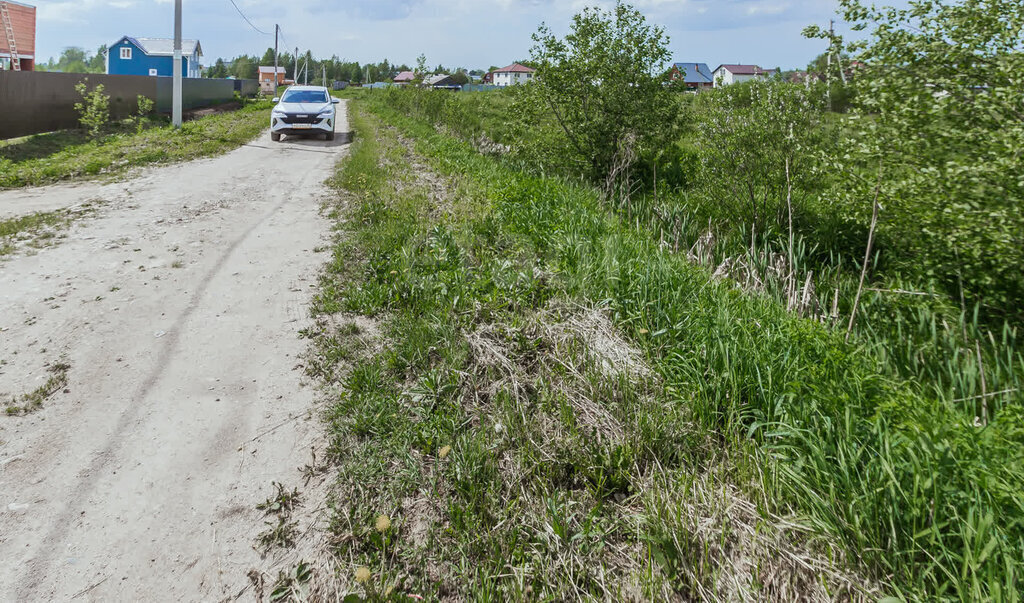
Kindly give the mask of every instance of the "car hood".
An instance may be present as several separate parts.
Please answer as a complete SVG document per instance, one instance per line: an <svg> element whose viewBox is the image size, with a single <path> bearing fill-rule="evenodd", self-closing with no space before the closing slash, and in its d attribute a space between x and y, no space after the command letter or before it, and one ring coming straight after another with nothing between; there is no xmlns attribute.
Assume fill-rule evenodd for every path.
<svg viewBox="0 0 1024 603"><path fill-rule="evenodd" d="M332 103L279 103L275 108L277 111L291 114L298 113L304 113L313 114L318 113L322 110L331 107Z"/></svg>

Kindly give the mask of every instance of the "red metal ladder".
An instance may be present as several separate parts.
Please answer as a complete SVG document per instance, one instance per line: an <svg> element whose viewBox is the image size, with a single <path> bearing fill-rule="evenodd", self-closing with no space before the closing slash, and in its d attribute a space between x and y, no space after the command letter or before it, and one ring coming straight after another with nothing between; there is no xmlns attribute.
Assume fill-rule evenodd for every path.
<svg viewBox="0 0 1024 603"><path fill-rule="evenodd" d="M9 49L11 56L11 64L14 71L21 71L20 59L17 50L16 41L13 28L8 9L7 2L0 1L0 20L2 20L6 34Z"/></svg>

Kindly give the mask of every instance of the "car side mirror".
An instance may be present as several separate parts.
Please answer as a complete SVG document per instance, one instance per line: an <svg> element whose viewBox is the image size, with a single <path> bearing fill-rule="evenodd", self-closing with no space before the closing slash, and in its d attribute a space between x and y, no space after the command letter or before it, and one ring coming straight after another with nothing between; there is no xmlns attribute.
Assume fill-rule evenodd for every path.
<svg viewBox="0 0 1024 603"><path fill-rule="evenodd" d="M274 97L272 100L273 103L277 103L280 101L280 97Z"/></svg>
<svg viewBox="0 0 1024 603"><path fill-rule="evenodd" d="M335 97L332 97L332 104L338 104L340 103L340 99Z"/></svg>

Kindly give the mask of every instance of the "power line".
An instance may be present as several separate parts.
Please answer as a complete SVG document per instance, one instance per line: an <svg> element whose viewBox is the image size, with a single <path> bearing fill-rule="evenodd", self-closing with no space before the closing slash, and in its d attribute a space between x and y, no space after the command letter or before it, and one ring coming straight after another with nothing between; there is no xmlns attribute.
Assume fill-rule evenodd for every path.
<svg viewBox="0 0 1024 603"><path fill-rule="evenodd" d="M249 19L241 10L236 3L235 0L229 0L239 14L249 25L253 29L259 33L266 35L273 35L268 32L262 30L255 26Z"/></svg>

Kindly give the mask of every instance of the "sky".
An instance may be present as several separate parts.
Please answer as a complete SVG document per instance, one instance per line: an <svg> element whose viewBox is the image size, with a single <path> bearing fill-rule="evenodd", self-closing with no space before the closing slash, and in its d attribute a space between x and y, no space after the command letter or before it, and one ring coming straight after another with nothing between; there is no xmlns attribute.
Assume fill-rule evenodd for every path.
<svg viewBox="0 0 1024 603"><path fill-rule="evenodd" d="M280 24L283 34L281 49L310 49L315 57L338 56L343 59L375 63L385 58L394 63L413 65L422 52L430 67L441 65L471 69L505 65L529 56L532 34L543 21L559 34L567 32L572 15L586 6L611 6L613 2L598 0L235 0L239 8L263 34L252 29L229 0L183 0L183 38L201 40L205 65L242 54L261 54L274 43L274 23ZM800 31L809 24L825 25L835 16L836 0L635 0L631 3L644 13L650 23L666 27L674 62L707 62L712 69L723 63L756 64L764 68L802 68L825 48L822 40L804 40ZM94 52L102 44L112 44L125 34L137 37L171 37L173 33L173 0L37 0L37 61L44 62L72 45Z"/></svg>

